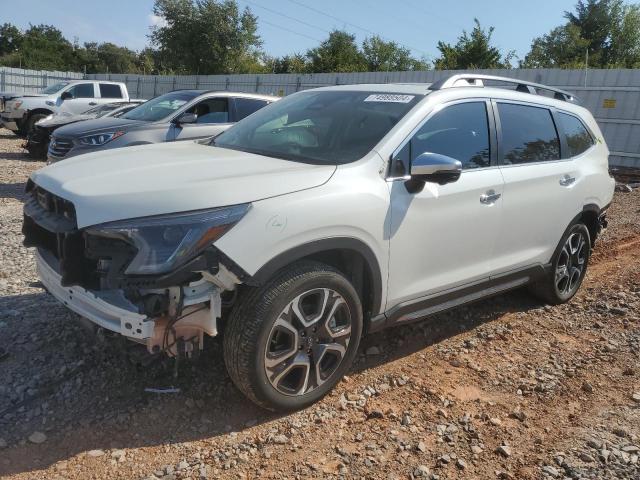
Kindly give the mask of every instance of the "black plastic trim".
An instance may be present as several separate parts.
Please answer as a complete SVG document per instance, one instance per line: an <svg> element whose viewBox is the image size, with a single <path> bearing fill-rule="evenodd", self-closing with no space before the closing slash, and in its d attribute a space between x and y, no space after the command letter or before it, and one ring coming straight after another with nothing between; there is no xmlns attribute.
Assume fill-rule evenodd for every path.
<svg viewBox="0 0 640 480"><path fill-rule="evenodd" d="M541 264L495 276L488 279L465 285L441 292L398 304L386 312L385 316L378 316L372 319L368 331L372 333L394 325L409 323L427 318L432 315L466 304L481 300L528 284L545 275L550 265Z"/></svg>
<svg viewBox="0 0 640 480"><path fill-rule="evenodd" d="M291 263L311 255L331 250L349 250L354 251L362 255L366 262L370 272L372 280L372 314L375 315L381 312L382 308L382 277L380 268L376 257L370 247L363 242L357 239L349 237L331 237L301 245L280 254L272 259L263 266L246 282L250 285L262 285L278 271Z"/></svg>

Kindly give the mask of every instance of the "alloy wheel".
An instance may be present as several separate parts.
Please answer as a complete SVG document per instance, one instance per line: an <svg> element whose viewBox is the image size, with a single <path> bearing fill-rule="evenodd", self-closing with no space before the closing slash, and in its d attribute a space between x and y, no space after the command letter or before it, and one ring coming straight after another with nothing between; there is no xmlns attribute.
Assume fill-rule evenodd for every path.
<svg viewBox="0 0 640 480"><path fill-rule="evenodd" d="M578 287L585 268L588 251L587 241L582 233L577 232L571 234L567 239L560 253L555 272L555 281L558 292L564 295L572 294Z"/></svg>
<svg viewBox="0 0 640 480"><path fill-rule="evenodd" d="M351 328L352 316L344 297L334 290L326 288L307 290L290 301L277 318L269 334L264 359L265 373L272 386L279 392L286 395L302 395L308 393L326 382L339 367L346 354L351 336Z"/></svg>

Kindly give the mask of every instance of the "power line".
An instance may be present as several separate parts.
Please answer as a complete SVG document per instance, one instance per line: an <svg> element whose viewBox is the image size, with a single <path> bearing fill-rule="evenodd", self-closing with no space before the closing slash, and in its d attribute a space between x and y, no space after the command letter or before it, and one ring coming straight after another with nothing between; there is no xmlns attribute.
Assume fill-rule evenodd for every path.
<svg viewBox="0 0 640 480"><path fill-rule="evenodd" d="M421 11L424 14L430 17L434 17L439 19L451 25L464 30L465 27L444 17L443 16L431 11L428 11L421 6L415 4L407 0L400 0L404 3L411 8Z"/></svg>
<svg viewBox="0 0 640 480"><path fill-rule="evenodd" d="M294 21L306 26L322 31L325 33L331 33L330 31L318 26L308 23L304 21L269 8L258 4L252 1L248 0L243 0L245 3L272 13Z"/></svg>
<svg viewBox="0 0 640 480"><path fill-rule="evenodd" d="M284 31L310 39L320 43L323 41L321 40L316 38L287 28L277 24L267 21L263 19L260 19L260 23L261 22Z"/></svg>
<svg viewBox="0 0 640 480"><path fill-rule="evenodd" d="M387 41L393 41L389 39L384 37L383 37L378 33L361 26L357 25L335 16L327 13L315 8L305 4L297 0L287 0L290 2L307 9L313 12L324 16L345 24L374 36L377 36ZM429 53L421 49L416 48L399 42L394 42L406 48L420 52L426 55L430 55Z"/></svg>

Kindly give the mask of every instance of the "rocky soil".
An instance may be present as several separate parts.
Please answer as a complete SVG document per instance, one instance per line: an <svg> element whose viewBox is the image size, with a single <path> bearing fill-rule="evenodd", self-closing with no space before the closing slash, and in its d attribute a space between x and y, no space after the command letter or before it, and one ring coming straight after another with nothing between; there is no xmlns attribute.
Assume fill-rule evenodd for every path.
<svg viewBox="0 0 640 480"><path fill-rule="evenodd" d="M571 304L555 307L544 306L522 290L445 313L425 322L366 337L356 364L346 379L324 400L305 411L279 416L263 412L242 397L226 376L217 339L197 361L179 364L177 378L172 361L150 358L137 347L105 334L95 335L42 289L35 273L33 254L21 245L21 198L28 174L44 165L21 154L20 141L4 130L0 132L0 352L0 423L0 477L8 479L197 479L202 478L565 479L639 479L640 469L640 190L617 193L609 215L610 227L598 243L585 284ZM172 388L157 393L144 390Z"/></svg>

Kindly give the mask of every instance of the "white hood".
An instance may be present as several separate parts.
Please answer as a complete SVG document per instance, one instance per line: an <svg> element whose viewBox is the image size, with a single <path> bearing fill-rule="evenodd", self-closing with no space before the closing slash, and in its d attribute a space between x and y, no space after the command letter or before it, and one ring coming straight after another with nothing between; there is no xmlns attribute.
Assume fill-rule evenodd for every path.
<svg viewBox="0 0 640 480"><path fill-rule="evenodd" d="M36 184L74 204L79 228L124 219L218 207L250 202L319 186L329 180L335 170L335 165L311 165L188 142L177 142L107 150L79 156L46 167L32 174L32 179Z"/></svg>

